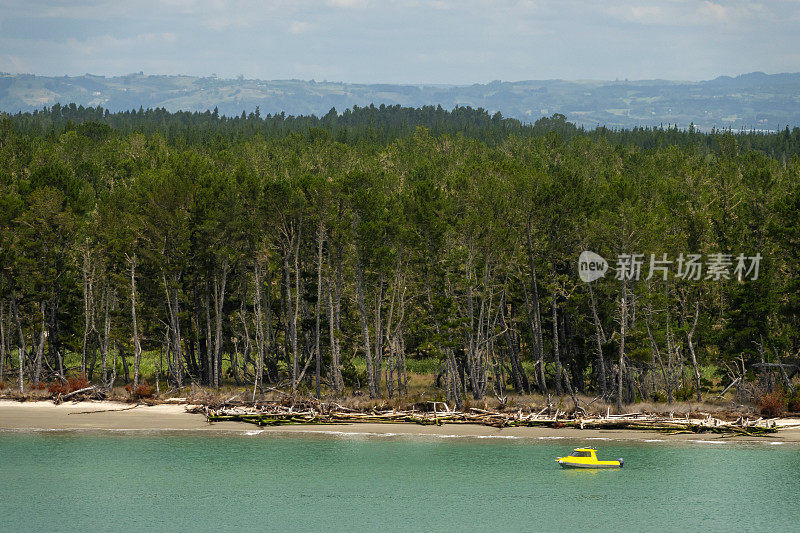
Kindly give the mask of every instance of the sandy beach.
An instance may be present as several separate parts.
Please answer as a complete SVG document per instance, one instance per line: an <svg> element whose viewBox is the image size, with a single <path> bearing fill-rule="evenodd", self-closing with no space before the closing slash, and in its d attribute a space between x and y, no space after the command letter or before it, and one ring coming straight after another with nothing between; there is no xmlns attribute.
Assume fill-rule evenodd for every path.
<svg viewBox="0 0 800 533"><path fill-rule="evenodd" d="M48 401L22 402L0 399L0 431L92 430L97 431L190 431L215 433L250 432L257 430L261 434L358 434L378 436L407 436L497 438L526 438L537 439L560 438L580 440L681 441L773 442L800 443L800 421L791 419L784 419L780 424L791 426L767 437L749 438L745 437L725 438L711 434L685 434L668 436L658 432L623 430L582 430L571 428L556 429L523 427L499 428L469 424L445 424L441 426L423 426L414 424L368 423L325 425L292 425L258 428L242 422L220 422L209 424L203 415L187 413L184 404L166 404L151 406L99 401L69 402L58 405Z"/></svg>

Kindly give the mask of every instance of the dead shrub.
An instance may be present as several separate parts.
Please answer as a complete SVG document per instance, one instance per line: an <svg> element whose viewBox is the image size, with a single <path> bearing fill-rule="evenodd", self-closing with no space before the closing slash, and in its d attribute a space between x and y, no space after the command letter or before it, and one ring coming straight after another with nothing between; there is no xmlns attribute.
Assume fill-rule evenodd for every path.
<svg viewBox="0 0 800 533"><path fill-rule="evenodd" d="M133 398L138 399L152 398L154 396L153 389L146 381L144 383L134 388L132 395Z"/></svg>
<svg viewBox="0 0 800 533"><path fill-rule="evenodd" d="M772 417L780 416L786 413L787 403L784 393L780 391L773 391L775 392L767 393L759 398L757 404L762 415Z"/></svg>
<svg viewBox="0 0 800 533"><path fill-rule="evenodd" d="M57 379L47 385L40 383L38 388L42 389L46 388L52 396L64 395L89 387L89 380L84 376L73 376L64 381L60 379Z"/></svg>
<svg viewBox="0 0 800 533"><path fill-rule="evenodd" d="M84 376L80 376L78 377L69 377L68 382L69 392L73 392L89 387L89 380Z"/></svg>
<svg viewBox="0 0 800 533"><path fill-rule="evenodd" d="M132 399L144 399L153 398L154 394L153 387L148 384L146 380L143 383L135 387L131 384L126 385L125 389L130 395Z"/></svg>
<svg viewBox="0 0 800 533"><path fill-rule="evenodd" d="M56 379L47 386L49 393L54 396L58 395L62 395L66 394L70 392L68 384L65 383L58 379ZM42 383L39 384L41 387Z"/></svg>

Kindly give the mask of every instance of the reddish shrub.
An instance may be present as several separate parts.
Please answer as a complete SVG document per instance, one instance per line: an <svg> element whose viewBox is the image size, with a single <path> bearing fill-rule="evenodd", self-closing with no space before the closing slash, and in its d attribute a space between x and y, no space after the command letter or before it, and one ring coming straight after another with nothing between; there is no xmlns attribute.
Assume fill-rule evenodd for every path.
<svg viewBox="0 0 800 533"><path fill-rule="evenodd" d="M57 379L49 384L50 385L46 387L51 395L67 394L69 391L68 385ZM43 388L44 383L40 383L38 388Z"/></svg>
<svg viewBox="0 0 800 533"><path fill-rule="evenodd" d="M153 387L149 386L146 381L144 383L135 388L133 392L133 398L152 398L154 394L153 391Z"/></svg>
<svg viewBox="0 0 800 533"><path fill-rule="evenodd" d="M5 389L6 387L6 383L4 381L0 380L0 390Z"/></svg>
<svg viewBox="0 0 800 533"><path fill-rule="evenodd" d="M757 404L762 415L772 417L780 416L786 413L787 403L785 395L780 391L775 391L764 395L758 400Z"/></svg>
<svg viewBox="0 0 800 533"><path fill-rule="evenodd" d="M136 387L131 384L126 385L125 390L130 394L133 399L137 399L152 398L154 394L153 393L153 387L149 386L146 380L143 383Z"/></svg>
<svg viewBox="0 0 800 533"><path fill-rule="evenodd" d="M84 375L79 377L69 377L68 382L69 392L73 392L89 387L89 381Z"/></svg>
<svg viewBox="0 0 800 533"><path fill-rule="evenodd" d="M39 388L42 389L46 387L52 396L60 394L63 395L89 387L89 380L84 376L79 377L71 377L65 382L59 379L57 379L48 385L40 384Z"/></svg>

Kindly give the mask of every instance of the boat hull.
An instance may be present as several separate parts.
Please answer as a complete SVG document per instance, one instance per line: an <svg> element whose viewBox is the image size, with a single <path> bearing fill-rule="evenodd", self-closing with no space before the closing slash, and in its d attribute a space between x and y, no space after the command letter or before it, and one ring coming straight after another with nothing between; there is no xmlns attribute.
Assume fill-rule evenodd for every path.
<svg viewBox="0 0 800 533"><path fill-rule="evenodd" d="M617 461L613 461L593 463L580 463L563 461L559 461L560 466L563 468L578 468L589 469L612 468L621 468L622 465Z"/></svg>

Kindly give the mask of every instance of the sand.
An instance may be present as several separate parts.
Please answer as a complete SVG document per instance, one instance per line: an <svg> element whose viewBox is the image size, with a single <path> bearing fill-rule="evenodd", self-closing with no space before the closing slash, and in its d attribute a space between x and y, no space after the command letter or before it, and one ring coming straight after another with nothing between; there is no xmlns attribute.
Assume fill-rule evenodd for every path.
<svg viewBox="0 0 800 533"><path fill-rule="evenodd" d="M278 434L317 435L353 435L399 437L409 436L442 437L560 439L670 442L733 442L800 443L800 420L783 419L780 424L790 426L770 436L753 438L739 437L722 439L716 434L682 435L667 436L658 432L623 430L583 430L572 428L555 429L518 427L502 429L472 424L445 424L441 426L424 426L413 424L383 424L367 423L327 425L293 425L259 428L242 422L221 422L209 424L203 415L187 413L185 404L166 404L151 406L99 401L67 402L56 406L51 401L21 402L0 399L0 431L46 431L50 430L95 431L130 431L134 433L148 431L185 431L224 434L234 433L251 434L255 431L260 435Z"/></svg>

